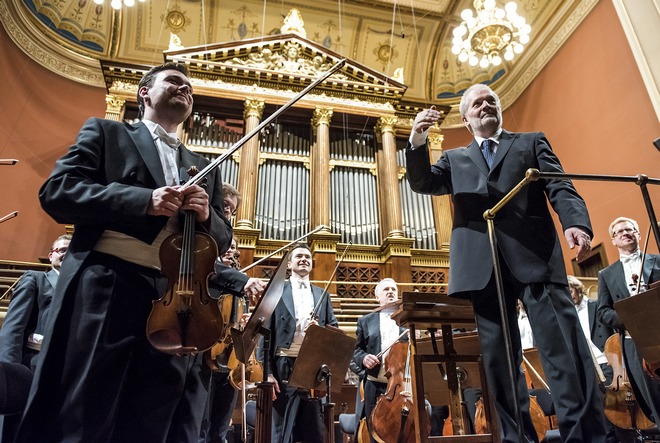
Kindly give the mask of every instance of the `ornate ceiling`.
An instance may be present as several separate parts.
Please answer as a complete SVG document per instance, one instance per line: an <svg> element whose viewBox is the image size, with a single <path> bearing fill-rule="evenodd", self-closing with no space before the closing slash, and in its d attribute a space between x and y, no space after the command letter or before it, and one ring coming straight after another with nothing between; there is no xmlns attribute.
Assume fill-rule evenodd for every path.
<svg viewBox="0 0 660 443"><path fill-rule="evenodd" d="M292 1L150 0L116 12L107 4L100 7L91 0L3 0L0 4L0 19L8 34L21 49L40 64L65 77L90 85L105 87L100 59L128 64L151 65L163 62L163 52L175 41L185 48L254 39L260 36L291 32L283 27L284 19L292 8L299 10L305 37L319 45L407 85L404 100L421 104L456 105L463 90L474 82L489 82L498 92L506 109L517 98L599 0L518 0L518 11L532 27L531 40L523 53L497 67L483 69L460 63L451 52L452 30L461 22L460 11L473 5L471 0L340 0ZM451 127L461 124L455 110L444 120L443 127Z"/></svg>

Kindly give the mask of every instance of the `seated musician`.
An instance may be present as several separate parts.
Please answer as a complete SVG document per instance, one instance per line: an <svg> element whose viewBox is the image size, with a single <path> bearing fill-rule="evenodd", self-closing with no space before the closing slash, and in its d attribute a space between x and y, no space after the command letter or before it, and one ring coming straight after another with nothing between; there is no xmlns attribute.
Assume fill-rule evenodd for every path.
<svg viewBox="0 0 660 443"><path fill-rule="evenodd" d="M366 377L364 381L364 404L363 413L367 420L367 425L371 430L371 415L379 396L385 393L387 386L383 362L384 356L378 357L378 354L390 347L397 339L404 330L389 316L395 311L393 306L365 315L358 319L356 333L357 340L353 358L354 363L361 369L366 371ZM374 289L375 297L381 307L398 300L398 290L396 282L389 277L380 281ZM357 417L358 421L363 417ZM371 441L375 441L372 436Z"/></svg>
<svg viewBox="0 0 660 443"><path fill-rule="evenodd" d="M618 249L620 256L619 260L599 272L598 279L598 318L607 326L625 335L622 348L624 362L633 391L638 402L645 415L657 424L660 419L660 382L651 378L643 369L642 360L632 339L625 331L625 326L614 308L615 302L635 295L647 289L648 285L660 280L660 255L654 254L647 254L642 267L642 260L639 244L641 238L637 221L624 217L619 217L610 224L609 231L612 243Z"/></svg>
<svg viewBox="0 0 660 443"><path fill-rule="evenodd" d="M270 329L271 333L269 355L270 360L269 369L269 381L274 383L272 419L272 443L281 443L302 442L316 443L324 441L324 432L319 400L311 398L309 391L288 386L288 381L307 329L311 324L337 326L338 322L334 314L329 294L325 294L323 289L310 284L309 277L313 267L311 250L304 244L297 244L291 252L287 266L291 273L289 281L285 283L281 298L271 317ZM318 316L312 319L312 312L319 303Z"/></svg>

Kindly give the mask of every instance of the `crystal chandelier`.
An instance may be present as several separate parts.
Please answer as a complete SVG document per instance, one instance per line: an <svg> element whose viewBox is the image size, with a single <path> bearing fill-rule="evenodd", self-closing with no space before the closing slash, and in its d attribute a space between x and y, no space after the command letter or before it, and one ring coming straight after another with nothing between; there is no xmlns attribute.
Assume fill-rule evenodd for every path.
<svg viewBox="0 0 660 443"><path fill-rule="evenodd" d="M531 28L526 22L524 18L516 13L517 5L512 1L506 4L504 9L497 7L495 0L473 0L475 12L467 8L461 12L462 23L453 32L452 53L456 55L461 62L467 62L472 66L480 65L484 69L490 64L496 66L501 64L503 58L508 61L512 60L514 55L522 52L525 44L529 42L529 35Z"/></svg>
<svg viewBox="0 0 660 443"><path fill-rule="evenodd" d="M122 6L124 6L131 7L135 5L135 0L111 0L110 4L113 9L118 10L122 8ZM94 3L99 5L103 5L105 2L105 0L94 0ZM137 0L142 3L146 1L147 0Z"/></svg>

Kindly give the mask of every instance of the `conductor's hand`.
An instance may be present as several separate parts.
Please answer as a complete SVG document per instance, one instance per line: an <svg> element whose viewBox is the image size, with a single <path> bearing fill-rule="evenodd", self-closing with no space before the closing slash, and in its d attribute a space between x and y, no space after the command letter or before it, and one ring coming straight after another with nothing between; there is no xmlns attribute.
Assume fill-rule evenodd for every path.
<svg viewBox="0 0 660 443"><path fill-rule="evenodd" d="M368 369L371 369L380 363L380 361L375 355L371 354L367 354L363 359L363 366Z"/></svg>
<svg viewBox="0 0 660 443"><path fill-rule="evenodd" d="M438 122L441 116L441 112L437 111L435 106L432 106L428 109L426 109L418 113L413 123L413 131L420 134L425 131Z"/></svg>
<svg viewBox="0 0 660 443"><path fill-rule="evenodd" d="M165 216L170 217L178 211L184 200L184 194L178 190L179 186L166 186L153 190L151 200L147 212L148 215L161 216Z"/></svg>
<svg viewBox="0 0 660 443"><path fill-rule="evenodd" d="M209 199L208 195L204 189L198 185L193 185L182 190L183 196L183 202L181 206L181 210L190 210L195 212L197 221L202 223L208 220L209 216Z"/></svg>
<svg viewBox="0 0 660 443"><path fill-rule="evenodd" d="M273 387L272 398L274 402L277 398L277 394L281 393L280 392L280 388L278 383L276 379L273 374L269 374L268 377L268 381L272 383L273 383Z"/></svg>
<svg viewBox="0 0 660 443"><path fill-rule="evenodd" d="M578 227L573 227L566 229L565 234L566 239L568 243L570 249L574 249L577 245L576 260L579 262L585 259L588 255L591 250L591 237L585 231Z"/></svg>
<svg viewBox="0 0 660 443"><path fill-rule="evenodd" d="M247 296L252 304L256 304L257 299L264 291L266 287L266 283L259 279L255 278L249 278L243 289L243 293Z"/></svg>

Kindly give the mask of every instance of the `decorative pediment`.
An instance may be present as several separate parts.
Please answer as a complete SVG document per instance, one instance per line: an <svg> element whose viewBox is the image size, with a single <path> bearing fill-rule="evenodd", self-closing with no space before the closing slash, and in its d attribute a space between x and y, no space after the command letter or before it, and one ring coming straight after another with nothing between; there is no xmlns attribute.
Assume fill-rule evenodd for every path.
<svg viewBox="0 0 660 443"><path fill-rule="evenodd" d="M252 89L278 91L289 90L297 92L319 77L344 57L297 34L290 33L226 43L169 50L164 52L165 59L188 64L192 77L204 80L200 85L204 88L223 90ZM389 105L392 109L401 99L407 87L398 81L351 60L347 60L345 66L316 88L313 94Z"/></svg>

